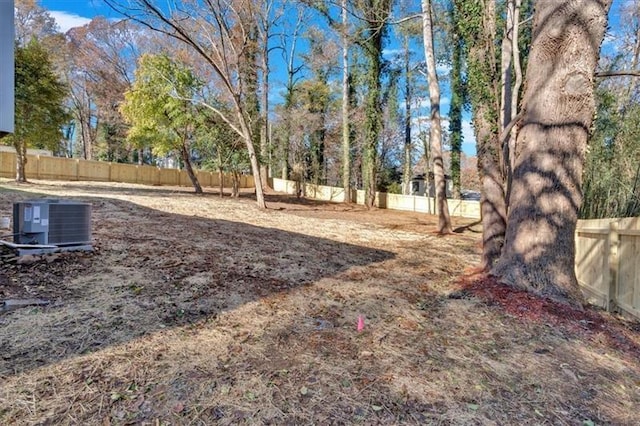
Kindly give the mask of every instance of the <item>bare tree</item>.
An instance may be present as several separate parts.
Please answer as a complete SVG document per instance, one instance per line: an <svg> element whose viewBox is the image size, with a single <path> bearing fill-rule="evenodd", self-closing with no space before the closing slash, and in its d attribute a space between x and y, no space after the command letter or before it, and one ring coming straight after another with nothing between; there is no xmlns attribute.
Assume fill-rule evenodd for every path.
<svg viewBox="0 0 640 426"><path fill-rule="evenodd" d="M260 131L260 153L262 161L261 168L261 175L263 187L265 188L269 187L268 179L270 172L271 162L267 163L266 161L270 154L271 150L269 115L269 77L270 73L269 54L272 49L268 43L273 36L273 29L282 14L275 10L275 4L274 0L259 1L258 16L258 27L260 47L260 66L262 74L261 86Z"/></svg>
<svg viewBox="0 0 640 426"><path fill-rule="evenodd" d="M200 55L210 66L233 107L230 114L202 100L198 101L219 116L226 123L244 140L248 154L254 179L257 203L260 208L266 208L261 177L260 163L255 146L256 120L247 104L247 97L253 95L250 81L246 81L243 68L246 64L248 49L255 49L255 26L254 5L251 1L215 0L204 2L193 0L168 0L167 7L161 8L153 0L105 0L115 11L153 30L167 35L187 45Z"/></svg>
<svg viewBox="0 0 640 426"><path fill-rule="evenodd" d="M446 194L446 185L442 152L442 135L440 111L440 89L436 70L433 40L432 5L430 0L422 0L423 37L427 69L430 104L430 138L433 162L437 205L437 213L439 217L438 228L438 233L451 233L452 229L451 225Z"/></svg>
<svg viewBox="0 0 640 426"><path fill-rule="evenodd" d="M27 44L33 36L42 41L46 38L57 34L57 26L54 18L44 8L40 6L36 0L15 0L14 19L15 38L18 45L23 46Z"/></svg>
<svg viewBox="0 0 640 426"><path fill-rule="evenodd" d="M523 98L523 116L517 139L515 164L509 206L504 250L492 272L504 282L560 300L574 302L582 300L575 273L575 254L574 239L578 213L582 200L581 184L587 140L592 124L595 108L593 89L594 74L612 0L577 0L569 2L558 2L554 0L539 0L536 4L532 45L527 70L527 84Z"/></svg>
<svg viewBox="0 0 640 426"><path fill-rule="evenodd" d="M82 157L91 161L95 155L97 130L97 126L110 127L118 136L113 140L109 139L105 140L104 156L112 161L123 154L129 157L131 150L118 145L124 140L125 124L118 109L124 98L124 94L131 86L134 72L139 54L138 45L142 38L137 30L128 21L111 22L104 18L98 16L85 26L71 29L66 35L67 43L67 51L65 77L70 90L70 98L73 106L72 110L78 130L79 139L82 145Z"/></svg>
<svg viewBox="0 0 640 426"><path fill-rule="evenodd" d="M292 130L292 122L291 115L293 106L294 92L297 81L297 76L304 67L296 62L297 51L299 38L308 16L303 7L299 6L296 9L296 18L294 24L280 35L281 40L280 47L283 59L286 64L286 71L287 77L285 85L284 106L284 129L280 149L280 157L281 179L289 179L290 164L289 159Z"/></svg>
<svg viewBox="0 0 640 426"><path fill-rule="evenodd" d="M350 46L349 33L349 22L348 15L347 0L342 0L341 5L342 30L341 34L342 42L342 124L342 180L344 191L344 203L351 203L351 141L350 118L349 119L350 109L349 70L349 50Z"/></svg>

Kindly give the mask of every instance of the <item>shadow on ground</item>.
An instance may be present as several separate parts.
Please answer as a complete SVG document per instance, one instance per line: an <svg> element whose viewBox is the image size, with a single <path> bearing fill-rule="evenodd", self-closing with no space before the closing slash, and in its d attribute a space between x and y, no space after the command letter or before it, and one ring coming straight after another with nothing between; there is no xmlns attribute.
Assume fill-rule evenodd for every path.
<svg viewBox="0 0 640 426"><path fill-rule="evenodd" d="M89 254L71 253L20 265L4 265L4 275L0 281L0 299L34 297L50 300L51 306L44 308L27 308L1 315L0 347L4 348L0 362L0 376L20 373L68 358L117 345L158 330L214 318L224 312L280 292L288 292L357 266L366 266L392 258L391 252L270 228L259 227L239 222L165 213L126 201L99 197L73 197L92 202L95 251ZM0 201L4 204L41 195L17 190L0 194Z"/></svg>

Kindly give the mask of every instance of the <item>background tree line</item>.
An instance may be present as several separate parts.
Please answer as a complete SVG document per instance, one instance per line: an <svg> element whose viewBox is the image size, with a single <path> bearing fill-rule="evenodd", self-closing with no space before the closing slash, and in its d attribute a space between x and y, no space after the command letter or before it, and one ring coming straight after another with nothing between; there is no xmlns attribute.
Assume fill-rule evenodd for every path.
<svg viewBox="0 0 640 426"><path fill-rule="evenodd" d="M126 94L135 89L136 72L144 55L163 55L192 72L198 86L189 101L196 106L193 117L203 123L215 123L216 131L209 131L209 141L200 143L208 132L191 132L185 142L190 160L198 167L250 172L250 155L245 154L247 134L256 146L256 158L270 176L298 179L320 184L342 185L346 174L351 188L369 187L369 194L379 190L394 192L409 191L408 181L414 174L427 173L431 166L428 131L426 81L421 68L421 23L393 24L393 13L414 14L407 4L346 2L344 23L339 5L315 2L230 2L238 16L225 18L224 34L216 34L220 43L228 41L229 50L216 58L205 52L216 51L212 43L199 49L172 42L170 32L150 13L137 17L159 27L157 32L134 20L113 21L98 17L87 24L60 35L51 16L34 0L16 0L16 44L22 50L32 42L41 45L47 57L48 69L56 76L61 96L54 100L65 112L56 123L49 123L55 135L42 133L34 140L18 137L22 147L47 148L60 155L108 161L156 164L172 153L183 168L188 166L179 148L168 146L162 134L141 136L131 114L125 114ZM211 25L216 17L216 10L199 11L199 25ZM480 189L474 185L474 156L467 159L468 189ZM228 75L220 79L211 63L219 63ZM217 133L231 139L219 145L210 135ZM174 14L187 9L189 2L177 2ZM342 120L341 104L347 103L348 120ZM222 154L231 147L238 148L238 155ZM442 56L437 62L446 67L448 56ZM347 69L340 60L342 51L346 53ZM337 82L346 80L346 91ZM363 127L349 123L369 123Z"/></svg>

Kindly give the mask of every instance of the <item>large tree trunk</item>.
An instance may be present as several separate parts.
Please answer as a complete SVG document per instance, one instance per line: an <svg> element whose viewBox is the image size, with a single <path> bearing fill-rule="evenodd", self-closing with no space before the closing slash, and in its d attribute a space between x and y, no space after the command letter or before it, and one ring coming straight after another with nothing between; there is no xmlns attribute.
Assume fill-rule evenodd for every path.
<svg viewBox="0 0 640 426"><path fill-rule="evenodd" d="M434 168L434 174L436 194L437 211L439 219L438 224L438 233L452 233L452 228L449 213L446 192L446 184L443 161L442 150L442 136L440 110L440 90L436 70L433 40L433 26L431 16L431 0L422 0L423 33L425 54L427 67L428 81L430 104L430 138Z"/></svg>
<svg viewBox="0 0 640 426"><path fill-rule="evenodd" d="M478 161L478 170L482 188L481 207L481 217L483 228L482 240L483 248L481 262L481 268L488 271L500 257L503 248L506 225L506 212L507 208L504 187L504 177L501 170L501 157L498 136L493 129L496 124L491 118L495 116L488 105L480 104L475 107L474 116L474 122Z"/></svg>
<svg viewBox="0 0 640 426"><path fill-rule="evenodd" d="M528 64L526 88L523 99L523 118L517 140L515 165L508 214L505 245L502 255L492 272L504 282L559 300L577 302L581 297L575 273L575 256L574 237L579 208L582 200L581 183L587 140L594 114L593 78L612 0L578 0L567 2L552 0L539 0L536 5L532 46Z"/></svg>
<svg viewBox="0 0 640 426"><path fill-rule="evenodd" d="M351 138L349 116L349 104L350 100L349 87L349 64L348 60L349 52L348 27L348 21L347 0L342 0L342 51L343 78L342 83L342 180L344 191L344 203L351 203L351 146L350 142Z"/></svg>

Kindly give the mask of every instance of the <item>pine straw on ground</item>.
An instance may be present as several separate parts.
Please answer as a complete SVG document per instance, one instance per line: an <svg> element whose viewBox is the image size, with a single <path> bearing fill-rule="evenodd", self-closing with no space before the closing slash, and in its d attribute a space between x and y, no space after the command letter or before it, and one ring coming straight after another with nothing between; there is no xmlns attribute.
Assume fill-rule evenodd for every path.
<svg viewBox="0 0 640 426"><path fill-rule="evenodd" d="M156 188L119 184L43 182L20 186L0 181L0 217L9 215L11 202L36 196L66 196L92 202L96 251L90 254L69 254L24 265L4 265L0 277L0 298L39 297L52 300L49 307L27 308L0 314L0 424L169 424L184 425L237 424L640 424L640 327L597 311L569 312L563 307L499 285L489 277L461 278L465 269L478 263L479 234L468 230L445 238L433 235L434 217L387 211L269 196L269 211L258 211L249 196L236 200L208 194L198 197L178 188ZM355 331L358 315L366 317L364 332Z"/></svg>

